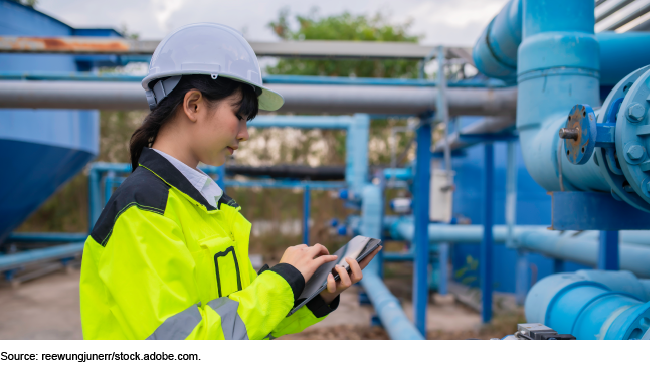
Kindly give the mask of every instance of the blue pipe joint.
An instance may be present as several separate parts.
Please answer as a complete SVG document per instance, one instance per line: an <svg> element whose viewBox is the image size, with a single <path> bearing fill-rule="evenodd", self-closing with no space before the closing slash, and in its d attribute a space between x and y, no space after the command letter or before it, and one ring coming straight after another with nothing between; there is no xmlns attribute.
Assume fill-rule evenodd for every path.
<svg viewBox="0 0 650 365"><path fill-rule="evenodd" d="M338 219L334 218L332 220L331 218L330 225L331 227L335 227L339 226L339 222Z"/></svg>
<svg viewBox="0 0 650 365"><path fill-rule="evenodd" d="M339 198L345 200L347 200L349 196L349 191L346 189L341 189L339 192Z"/></svg>
<svg viewBox="0 0 650 365"><path fill-rule="evenodd" d="M339 226L337 229L337 234L341 236L345 236L348 235L348 231L346 226Z"/></svg>
<svg viewBox="0 0 650 365"><path fill-rule="evenodd" d="M553 275L543 279L532 288L525 301L525 311L527 321L541 323L561 333L568 333L580 340L618 340L641 339L650 327L650 303L645 303L637 296L631 293L623 291L615 291L602 282L591 281L578 273ZM602 272L604 276L610 273L615 275L619 272Z"/></svg>

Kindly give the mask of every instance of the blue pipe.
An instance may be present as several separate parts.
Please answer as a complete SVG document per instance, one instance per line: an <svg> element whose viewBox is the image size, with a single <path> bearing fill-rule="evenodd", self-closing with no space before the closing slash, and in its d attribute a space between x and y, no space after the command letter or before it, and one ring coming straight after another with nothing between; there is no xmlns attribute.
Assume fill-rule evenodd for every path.
<svg viewBox="0 0 650 365"><path fill-rule="evenodd" d="M29 263L42 260L63 258L72 257L82 252L84 243L70 243L46 248L36 249L21 252L12 254L8 254L0 256L0 271L15 269Z"/></svg>
<svg viewBox="0 0 650 365"><path fill-rule="evenodd" d="M563 234L558 234L558 232L549 231L545 231L524 231L516 234L516 245L518 248L525 249L544 254L548 256L576 262L595 267L598 262L599 241L597 237L572 237L572 233L568 232ZM620 268L631 271L639 277L650 278L650 250L647 246L622 242L619 245L619 250Z"/></svg>
<svg viewBox="0 0 650 365"><path fill-rule="evenodd" d="M364 278L360 282L372 304L383 326L392 340L420 340L425 339L409 320L404 313L399 302L386 287L380 277L382 262L375 257L363 271ZM362 198L361 234L370 237L381 237L383 209L383 199L381 190L377 185L366 184L361 192Z"/></svg>
<svg viewBox="0 0 650 365"><path fill-rule="evenodd" d="M531 290L526 299L525 308L527 321L533 323L541 323L554 329L559 333L568 333L580 340L607 339L621 340L641 339L650 327L650 302L645 303L649 298L648 286L629 273L613 271L603 271L581 270L573 274L562 274L549 276L537 283Z"/></svg>
<svg viewBox="0 0 650 365"><path fill-rule="evenodd" d="M598 262L597 267L602 270L618 270L620 265L619 260L619 231L600 231L599 239Z"/></svg>
<svg viewBox="0 0 650 365"><path fill-rule="evenodd" d="M484 169L483 212L484 227L480 253L481 291L481 299L482 303L481 310L482 319L483 323L490 323L492 316L493 288L493 246L494 242L493 229L494 203L494 145L491 143L486 143L484 147L485 151L484 156L485 160Z"/></svg>
<svg viewBox="0 0 650 365"><path fill-rule="evenodd" d="M429 260L429 241L428 236L429 214L430 178L430 164L431 155L430 151L431 141L431 127L430 120L421 119L421 123L416 132L417 145L416 150L415 180L414 194L417 198L414 202L414 235L412 243L415 247L412 300L414 311L414 322L416 327L422 335L426 335L426 311L428 299L428 281L427 277Z"/></svg>
<svg viewBox="0 0 650 365"><path fill-rule="evenodd" d="M84 242L88 236L88 233L76 233L54 232L14 232L7 237L7 242Z"/></svg>
<svg viewBox="0 0 650 365"><path fill-rule="evenodd" d="M361 85L384 86L411 86L434 87L438 84L434 81L419 79L385 78L347 77L314 76L292 75L268 75L263 77L263 83L284 84L338 85ZM13 80L72 81L96 81L129 82L142 82L142 76L138 76L118 74L105 74L99 75L94 73L80 72L0 72L0 80ZM485 81L471 80L464 80L448 83L448 87L501 87L506 86L499 80L489 80Z"/></svg>
<svg viewBox="0 0 650 365"><path fill-rule="evenodd" d="M517 80L518 48L522 41L523 16L523 5L522 0L510 0L485 29L475 44L473 51L473 58L478 69L486 75L512 82ZM629 32L625 33L601 32L595 35L600 47L598 55L600 62L600 83L604 85L613 85L629 73L650 63L650 49L646 46L650 40L650 32Z"/></svg>

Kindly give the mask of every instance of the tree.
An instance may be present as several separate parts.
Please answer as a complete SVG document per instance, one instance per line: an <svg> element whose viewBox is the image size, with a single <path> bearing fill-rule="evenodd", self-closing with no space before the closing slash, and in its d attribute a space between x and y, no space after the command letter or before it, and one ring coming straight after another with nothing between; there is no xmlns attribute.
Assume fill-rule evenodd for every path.
<svg viewBox="0 0 650 365"><path fill-rule="evenodd" d="M410 20L400 24L391 24L384 14L378 13L371 16L350 14L349 12L325 17L319 15L318 10L314 9L307 15L296 15L295 19L299 25L298 29L291 29L289 19L290 15L287 7L280 11L277 20L270 22L268 25L276 35L285 40L336 40L392 42L418 42L422 36L409 34L409 30L412 24ZM265 70L270 74L283 74L306 75L372 77L415 78L418 72L418 62L414 60L365 60L333 59L308 59L292 58L290 59L280 59L276 65L268 66Z"/></svg>

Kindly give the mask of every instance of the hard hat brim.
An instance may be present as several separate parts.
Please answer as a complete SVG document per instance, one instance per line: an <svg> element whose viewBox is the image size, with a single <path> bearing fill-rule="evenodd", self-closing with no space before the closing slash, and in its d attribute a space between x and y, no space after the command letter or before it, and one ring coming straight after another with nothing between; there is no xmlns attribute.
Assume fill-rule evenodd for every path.
<svg viewBox="0 0 650 365"><path fill-rule="evenodd" d="M253 83L249 81L236 76L232 76L227 74L219 74L218 77L224 77L239 81L246 84L253 85L260 88L262 92L258 97L258 109L266 111L276 111L280 109L284 104L284 100L282 96L278 93L267 87Z"/></svg>
<svg viewBox="0 0 650 365"><path fill-rule="evenodd" d="M189 70L186 72L181 73L177 72L168 72L149 75L143 79L142 84L145 91L150 91L149 84L152 81L160 78L180 75L201 74L209 75L216 74L220 77L226 77L246 84L253 85L260 88L262 92L258 97L258 106L260 110L269 111L278 111L284 104L284 98L278 93L269 88L259 84L250 82L250 81L237 76L232 75L225 73L213 73L197 70Z"/></svg>

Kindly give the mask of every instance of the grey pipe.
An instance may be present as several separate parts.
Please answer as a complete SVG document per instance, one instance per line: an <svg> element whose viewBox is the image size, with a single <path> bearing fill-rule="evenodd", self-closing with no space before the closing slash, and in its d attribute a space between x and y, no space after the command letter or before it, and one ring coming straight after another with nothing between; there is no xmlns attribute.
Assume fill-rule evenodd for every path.
<svg viewBox="0 0 650 365"><path fill-rule="evenodd" d="M269 86L285 97L285 105L279 111L285 113L317 113L340 114L363 113L405 115L417 115L430 110L435 110L436 88L430 87L355 85L314 85L292 84L273 84ZM144 109L149 108L139 83L129 82L55 81L24 81L6 80L0 82L0 108L36 108L123 110ZM450 115L465 115L514 116L516 111L516 88L495 88L451 87L446 89Z"/></svg>

